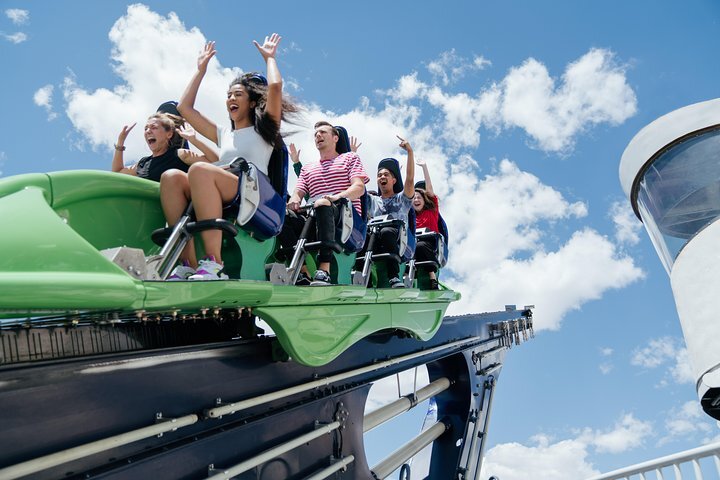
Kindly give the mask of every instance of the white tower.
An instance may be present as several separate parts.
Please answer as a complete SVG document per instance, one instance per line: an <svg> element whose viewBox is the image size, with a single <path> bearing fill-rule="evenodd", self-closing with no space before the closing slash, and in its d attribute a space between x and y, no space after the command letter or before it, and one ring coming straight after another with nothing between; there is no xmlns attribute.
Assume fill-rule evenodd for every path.
<svg viewBox="0 0 720 480"><path fill-rule="evenodd" d="M644 128L632 139L622 156L619 173L622 186L636 214L642 221L662 262L670 277L673 294L691 361L697 390L703 409L714 418L720 419L720 319L716 311L715 299L720 300L720 98L681 108L659 118Z"/></svg>

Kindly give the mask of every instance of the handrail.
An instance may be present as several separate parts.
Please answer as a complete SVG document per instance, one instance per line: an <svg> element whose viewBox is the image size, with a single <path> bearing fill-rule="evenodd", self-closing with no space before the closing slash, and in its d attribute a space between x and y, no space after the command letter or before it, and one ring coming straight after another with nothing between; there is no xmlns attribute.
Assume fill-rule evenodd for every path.
<svg viewBox="0 0 720 480"><path fill-rule="evenodd" d="M333 375L299 385L244 400L234 402L206 410L205 416L211 418L218 418L225 415L229 415L259 405L317 388L324 387L338 381L382 369L421 357L427 356L463 345L467 345L497 341L499 337L486 339L476 336L453 342L428 349L398 357L382 362L359 368L340 374Z"/></svg>
<svg viewBox="0 0 720 480"><path fill-rule="evenodd" d="M439 421L396 450L378 464L374 466L371 470L375 478L384 479L409 459L435 440L447 430L450 426L444 421Z"/></svg>
<svg viewBox="0 0 720 480"><path fill-rule="evenodd" d="M417 391L416 393L405 396L389 404L372 411L364 416L363 431L365 433L393 418L409 410L419 403L437 395L450 387L451 381L444 377L438 379Z"/></svg>
<svg viewBox="0 0 720 480"><path fill-rule="evenodd" d="M644 477L645 473L654 472L658 472L663 468L672 467L676 473L680 472L680 465L684 463L692 462L696 479L702 480L702 473L700 469L699 460L703 458L714 456L714 463L719 475L720 473L720 442L716 442L711 444L680 452L630 466L586 479L587 480L613 480L626 479L633 475L640 475Z"/></svg>
<svg viewBox="0 0 720 480"><path fill-rule="evenodd" d="M263 452L258 455L226 469L217 469L213 466L209 469L212 476L208 477L208 480L212 479L219 480L226 480L241 474L267 461L271 460L300 446L335 430L341 427L341 422L337 421L326 425L320 425L314 430ZM214 471L222 470L218 473L213 475Z"/></svg>
<svg viewBox="0 0 720 480"><path fill-rule="evenodd" d="M197 415L193 414L177 418L167 418L154 425L127 432L41 457L4 468L0 469L0 480L9 480L18 478L85 457L117 447L172 431L195 423L199 420Z"/></svg>

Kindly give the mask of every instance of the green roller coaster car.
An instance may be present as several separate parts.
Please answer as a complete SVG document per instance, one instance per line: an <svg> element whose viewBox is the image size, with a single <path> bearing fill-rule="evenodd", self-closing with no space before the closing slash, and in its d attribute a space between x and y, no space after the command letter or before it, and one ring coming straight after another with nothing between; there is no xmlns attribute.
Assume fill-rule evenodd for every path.
<svg viewBox="0 0 720 480"><path fill-rule="evenodd" d="M422 340L430 339L439 327L449 303L459 299L459 294L443 286L438 290L368 288L349 284L354 255L337 255L333 274L340 284L324 287L304 287L275 285L268 280L266 265L274 261L276 239L258 241L241 229L234 238L225 238L222 253L230 280L195 282L172 282L143 279L142 273L114 262L107 252L122 246L139 251L147 258L157 254L161 249L151 240L151 232L166 225L159 201L158 183L125 175L98 171L64 171L45 174L27 174L0 180L0 218L6 226L0 240L0 248L5 253L0 259L0 319L40 318L52 315L91 317L101 314L114 314L124 318L168 317L175 318L200 312L236 312L249 308L272 328L285 351L294 361L314 367L328 363L357 341L377 331L397 329Z"/></svg>

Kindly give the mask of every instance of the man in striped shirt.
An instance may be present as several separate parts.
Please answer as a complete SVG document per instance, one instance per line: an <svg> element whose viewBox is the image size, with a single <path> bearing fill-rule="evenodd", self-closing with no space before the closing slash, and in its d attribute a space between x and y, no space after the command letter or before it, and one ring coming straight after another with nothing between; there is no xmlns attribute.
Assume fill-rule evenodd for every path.
<svg viewBox="0 0 720 480"><path fill-rule="evenodd" d="M337 131L329 122L321 121L315 124L314 142L320 154L319 162L302 167L295 189L288 202L288 209L297 212L303 197L307 194L314 206L316 218L316 238L325 244L335 243L335 228L339 215L338 202L344 198L351 200L358 213L361 213L360 197L365 193L364 184L368 182L369 178L358 155L353 152L338 154L336 147L340 136ZM330 285L330 263L332 259L332 250L323 245L318 252L318 269L315 273L312 285ZM304 224L307 219L299 215L286 217L284 232L280 237L285 248L295 244Z"/></svg>

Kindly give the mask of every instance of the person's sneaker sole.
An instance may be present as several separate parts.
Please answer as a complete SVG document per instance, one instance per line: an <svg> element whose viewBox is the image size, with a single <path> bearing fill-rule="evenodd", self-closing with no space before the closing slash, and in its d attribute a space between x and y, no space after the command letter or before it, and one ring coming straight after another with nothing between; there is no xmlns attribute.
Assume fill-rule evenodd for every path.
<svg viewBox="0 0 720 480"><path fill-rule="evenodd" d="M222 274L219 276L211 274L205 275L199 275L195 274L197 275L193 275L188 278L189 281L205 281L224 280L228 280L229 278L226 274Z"/></svg>

